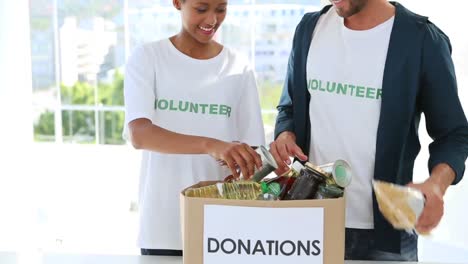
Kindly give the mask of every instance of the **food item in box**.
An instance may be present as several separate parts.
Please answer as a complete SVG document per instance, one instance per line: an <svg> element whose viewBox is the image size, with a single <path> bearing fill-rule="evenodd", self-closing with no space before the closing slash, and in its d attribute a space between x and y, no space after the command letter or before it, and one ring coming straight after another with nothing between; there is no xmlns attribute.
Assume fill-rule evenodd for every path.
<svg viewBox="0 0 468 264"><path fill-rule="evenodd" d="M230 182L219 183L212 185L202 187L194 188L190 188L185 191L185 195L188 197L216 198L232 199L243 200L254 200L262 193L261 188L259 183L247 181L236 181Z"/></svg>
<svg viewBox="0 0 468 264"><path fill-rule="evenodd" d="M317 166L309 162L306 163L306 166L323 174L327 176L326 183L332 185L337 185L343 188L347 187L351 183L352 177L352 172L351 167L347 161L339 159L334 162L321 165Z"/></svg>
<svg viewBox="0 0 468 264"><path fill-rule="evenodd" d="M296 179L300 174L300 172L304 167L300 162L296 161L292 164L290 170L280 176L266 180L263 181L270 185L274 183L278 183L280 188L279 193L275 193L276 197L282 201L285 197L287 193L291 188L293 184Z"/></svg>
<svg viewBox="0 0 468 264"><path fill-rule="evenodd" d="M347 187L351 183L352 177L352 173L351 166L344 160L339 159L332 163L322 165L318 166L323 170L328 174L329 174L335 183L337 185L343 188Z"/></svg>
<svg viewBox="0 0 468 264"><path fill-rule="evenodd" d="M305 168L301 170L300 175L294 182L291 188L287 194L284 200L295 200L314 199L316 195L319 185L325 183L327 177L322 173L307 166L307 163Z"/></svg>
<svg viewBox="0 0 468 264"><path fill-rule="evenodd" d="M210 185L202 187L196 188L190 188L185 191L185 195L188 197L194 197L213 198L222 198L219 189L218 184L214 184L216 185Z"/></svg>
<svg viewBox="0 0 468 264"><path fill-rule="evenodd" d="M248 181L237 181L230 183L222 183L222 190L221 194L223 198L227 199L246 200L255 200L258 196L258 195L262 193L261 188L259 183Z"/></svg>
<svg viewBox="0 0 468 264"><path fill-rule="evenodd" d="M293 177L295 178L299 176L300 175L300 171L304 168L304 164L303 166L299 161L294 161L289 170L280 176L289 177Z"/></svg>
<svg viewBox="0 0 468 264"><path fill-rule="evenodd" d="M378 204L380 210L385 218L391 223L394 228L406 230L410 231L415 229L418 218L422 212L425 200L423 195L419 190L409 187L403 186L381 181L373 180L373 186Z"/></svg>
<svg viewBox="0 0 468 264"><path fill-rule="evenodd" d="M255 168L255 172L251 180L255 182L259 182L264 178L270 174L272 172L278 168L278 166L274 158L268 150L263 146L259 146L256 150L256 152L260 155L262 163L262 167L259 169Z"/></svg>
<svg viewBox="0 0 468 264"><path fill-rule="evenodd" d="M260 182L264 178L278 168L278 166L274 158L265 146L261 146L257 147L252 147L260 156L262 163L260 170L255 166L254 175L249 180L256 182ZM237 180L233 175L229 175L223 180L226 182L232 182ZM222 160L218 160L218 163L222 166L227 166L226 162ZM242 180L246 180L246 178L241 172L239 179ZM239 166L237 166L237 167L239 171Z"/></svg>
<svg viewBox="0 0 468 264"><path fill-rule="evenodd" d="M329 184L322 184L321 186L320 184L317 194L316 199L327 199L338 198L343 196L344 192L343 188L342 188L337 185Z"/></svg>

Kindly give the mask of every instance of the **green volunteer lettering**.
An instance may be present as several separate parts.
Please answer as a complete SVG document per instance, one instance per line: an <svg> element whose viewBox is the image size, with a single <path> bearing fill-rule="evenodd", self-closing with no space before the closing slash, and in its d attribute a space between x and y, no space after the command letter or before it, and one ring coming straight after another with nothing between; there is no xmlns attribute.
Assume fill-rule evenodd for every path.
<svg viewBox="0 0 468 264"><path fill-rule="evenodd" d="M227 115L227 109L225 105L220 105L219 114L222 115Z"/></svg>
<svg viewBox="0 0 468 264"><path fill-rule="evenodd" d="M189 102L187 102L179 101L179 103L178 107L180 111L185 112L188 110L189 106Z"/></svg>
<svg viewBox="0 0 468 264"><path fill-rule="evenodd" d="M209 113L212 114L218 114L218 105L214 104L210 104Z"/></svg>
<svg viewBox="0 0 468 264"><path fill-rule="evenodd" d="M333 93L335 91L336 87L336 83L334 81L331 86L329 81L328 83L327 81L327 92Z"/></svg>
<svg viewBox="0 0 468 264"><path fill-rule="evenodd" d="M177 111L178 110L174 105L174 100L170 100L170 105L169 103L170 107L169 105L169 110L173 111Z"/></svg>
<svg viewBox="0 0 468 264"><path fill-rule="evenodd" d="M353 96L354 96L354 92L355 86L350 84L350 85L347 86L351 89L351 91L350 95Z"/></svg>
<svg viewBox="0 0 468 264"><path fill-rule="evenodd" d="M366 98L373 99L375 99L375 89L370 87L368 87L366 93Z"/></svg>
<svg viewBox="0 0 468 264"><path fill-rule="evenodd" d="M162 110L166 110L168 108L168 104L169 105L167 100L162 99L158 101L158 108Z"/></svg>
<svg viewBox="0 0 468 264"><path fill-rule="evenodd" d="M338 94L343 93L341 94L346 95L347 91L347 89L348 85L340 83L338 83L337 88L337 92Z"/></svg>
<svg viewBox="0 0 468 264"><path fill-rule="evenodd" d="M315 79L311 80L309 80L308 89L311 90L317 90L318 88L318 81Z"/></svg>
<svg viewBox="0 0 468 264"><path fill-rule="evenodd" d="M361 86L357 86L356 89L356 96L359 97L363 98L364 96L365 87Z"/></svg>
<svg viewBox="0 0 468 264"><path fill-rule="evenodd" d="M221 104L216 104L196 103L192 102L175 100L171 99L171 100L164 99L158 98L160 99L155 99L154 106L155 109L171 111L188 112L197 114L222 115L230 117L232 108L229 106Z"/></svg>
<svg viewBox="0 0 468 264"><path fill-rule="evenodd" d="M382 95L382 89L377 89L377 93L376 98L378 100L380 100Z"/></svg>
<svg viewBox="0 0 468 264"><path fill-rule="evenodd" d="M207 106L208 108L208 104L199 104L199 107L200 105L202 109L202 113L205 114L205 110Z"/></svg>
<svg viewBox="0 0 468 264"><path fill-rule="evenodd" d="M197 113L198 113L198 104L190 103L190 112Z"/></svg>
<svg viewBox="0 0 468 264"><path fill-rule="evenodd" d="M327 91L325 89L322 85L322 81L320 79L319 81L319 90L322 91Z"/></svg>
<svg viewBox="0 0 468 264"><path fill-rule="evenodd" d="M329 93L354 97L358 97L368 99L373 99L380 100L382 96L382 89L353 84L346 84L337 82L329 81L325 81L317 79L309 79L307 83L307 89ZM219 110L219 114L227 114L224 108L220 107Z"/></svg>

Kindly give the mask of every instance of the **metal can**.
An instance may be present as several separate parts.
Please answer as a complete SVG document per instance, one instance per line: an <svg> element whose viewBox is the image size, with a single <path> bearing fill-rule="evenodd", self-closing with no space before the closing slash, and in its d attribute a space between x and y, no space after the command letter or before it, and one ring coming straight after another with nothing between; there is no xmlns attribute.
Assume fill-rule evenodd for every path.
<svg viewBox="0 0 468 264"><path fill-rule="evenodd" d="M252 181L259 182L265 177L278 168L278 166L274 158L268 150L263 146L259 146L255 151L260 155L262 163L262 167L259 169L255 168L255 170L254 174L251 179Z"/></svg>
<svg viewBox="0 0 468 264"><path fill-rule="evenodd" d="M287 194L284 200L293 200L314 199L319 187L322 184L326 182L326 176L318 171L307 166L301 170L300 175L294 182L291 188Z"/></svg>
<svg viewBox="0 0 468 264"><path fill-rule="evenodd" d="M331 176L335 184L343 188L347 187L351 183L352 177L352 171L350 165L344 160L339 159L332 163L329 163L317 166L318 169L323 172L327 174L327 176ZM327 181L327 183L332 184L332 183Z"/></svg>
<svg viewBox="0 0 468 264"><path fill-rule="evenodd" d="M323 184L319 186L319 187L316 198L319 199L325 199L338 198L343 196L344 192L344 190L340 187L337 185L333 185Z"/></svg>

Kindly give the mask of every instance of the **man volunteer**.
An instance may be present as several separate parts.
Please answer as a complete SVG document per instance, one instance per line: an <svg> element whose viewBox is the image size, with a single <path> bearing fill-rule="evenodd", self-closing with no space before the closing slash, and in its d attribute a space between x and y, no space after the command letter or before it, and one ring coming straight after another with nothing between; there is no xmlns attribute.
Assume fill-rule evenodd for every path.
<svg viewBox="0 0 468 264"><path fill-rule="evenodd" d="M279 104L275 132L275 141L270 145L272 153L279 164L289 164L289 157L294 156L302 160L308 159L315 164L324 164L341 158L350 162L354 174L352 183L346 190L346 259L394 260L417 261L417 236L393 229L380 213L372 192L371 179L377 179L404 185L411 183L415 159L420 149L418 130L421 113L425 114L427 130L434 141L430 144L429 172L430 176L424 183L411 185L422 191L426 197L425 208L417 223L417 231L428 232L438 224L443 214L443 196L449 185L458 183L463 175L468 149L468 125L458 95L454 68L451 57L451 46L448 37L425 17L414 14L398 3L381 0L333 0L331 5L318 12L306 14L296 29L283 93Z"/></svg>

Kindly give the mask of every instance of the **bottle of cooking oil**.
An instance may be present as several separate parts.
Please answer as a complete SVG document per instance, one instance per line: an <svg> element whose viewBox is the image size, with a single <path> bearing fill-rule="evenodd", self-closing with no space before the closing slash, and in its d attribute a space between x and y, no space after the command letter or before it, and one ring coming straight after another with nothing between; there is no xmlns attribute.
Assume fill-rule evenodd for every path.
<svg viewBox="0 0 468 264"><path fill-rule="evenodd" d="M246 200L253 200L257 199L258 195L262 193L261 186L259 183L250 181L237 181L229 183L223 183L222 188L222 194L223 198L227 199Z"/></svg>
<svg viewBox="0 0 468 264"><path fill-rule="evenodd" d="M190 188L184 193L188 197L216 198L230 199L245 200L255 200L262 192L260 184L255 182L249 181L237 181L233 182L229 182L219 183L212 185L196 188Z"/></svg>
<svg viewBox="0 0 468 264"><path fill-rule="evenodd" d="M185 196L189 197L193 197L212 198L222 198L218 187L219 184L213 184L215 185L211 185L195 188L190 188L185 191Z"/></svg>

